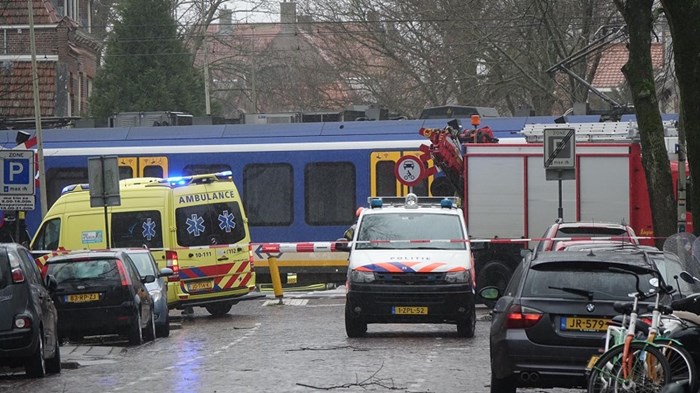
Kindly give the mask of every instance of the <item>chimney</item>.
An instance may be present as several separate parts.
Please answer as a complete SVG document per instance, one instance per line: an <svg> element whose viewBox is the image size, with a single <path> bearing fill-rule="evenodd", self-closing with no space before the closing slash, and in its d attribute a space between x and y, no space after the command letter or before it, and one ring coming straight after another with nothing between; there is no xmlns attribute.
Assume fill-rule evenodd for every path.
<svg viewBox="0 0 700 393"><path fill-rule="evenodd" d="M308 33L312 32L313 18L311 15L299 15L298 17L298 21L297 21L300 28L304 31Z"/></svg>
<svg viewBox="0 0 700 393"><path fill-rule="evenodd" d="M280 21L282 25L282 32L287 33L295 33L296 15L296 3L292 1L288 2L284 2L280 3Z"/></svg>
<svg viewBox="0 0 700 393"><path fill-rule="evenodd" d="M225 7L219 11L219 30L218 30L220 34L231 34L233 30L232 14L232 10L226 9Z"/></svg>

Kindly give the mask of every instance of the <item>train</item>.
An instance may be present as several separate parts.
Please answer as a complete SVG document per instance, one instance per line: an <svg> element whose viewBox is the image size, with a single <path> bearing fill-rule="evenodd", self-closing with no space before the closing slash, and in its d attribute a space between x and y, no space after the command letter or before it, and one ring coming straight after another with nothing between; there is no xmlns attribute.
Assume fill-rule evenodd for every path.
<svg viewBox="0 0 700 393"><path fill-rule="evenodd" d="M88 182L88 157L118 156L120 178L145 177L172 177L230 171L242 195L249 223L258 280L264 282L269 279L267 256L261 252L260 243L335 241L355 222L358 207L366 205L369 196L403 196L410 191L418 195L431 195L432 177L409 189L394 178L394 166L399 158L407 154L420 155L419 146L428 141L417 132L422 128L444 128L451 119L429 119L273 124L236 124L140 127L46 129L42 131L47 203L52 206L66 186ZM315 254L277 255L283 279L297 277L297 284L313 282L344 282L348 256L341 253ZM480 126L488 126L500 142L525 143L521 132L527 124L555 124L557 116L532 116L528 117L483 117ZM30 236L37 230L41 220L40 197L37 189L35 208L26 212L26 231ZM2 130L0 134L0 146L6 150L17 147L17 130ZM568 116L569 123L600 121L600 115ZM470 118L462 118L463 128L473 127ZM13 212L3 212L7 219ZM33 136L34 130L24 130Z"/></svg>

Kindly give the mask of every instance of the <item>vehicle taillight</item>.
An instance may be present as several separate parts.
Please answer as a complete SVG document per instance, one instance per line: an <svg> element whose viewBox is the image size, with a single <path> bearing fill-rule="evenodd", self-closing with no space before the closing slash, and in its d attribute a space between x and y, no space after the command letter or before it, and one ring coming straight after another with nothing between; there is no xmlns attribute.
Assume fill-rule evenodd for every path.
<svg viewBox="0 0 700 393"><path fill-rule="evenodd" d="M531 308L518 305L512 305L508 311L506 325L506 329L522 329L531 327L539 322L543 315L541 311Z"/></svg>
<svg viewBox="0 0 700 393"><path fill-rule="evenodd" d="M13 283L21 283L25 281L24 273L20 267L16 267L12 269L12 279Z"/></svg>
<svg viewBox="0 0 700 393"><path fill-rule="evenodd" d="M15 328L20 329L26 329L31 327L31 320L29 317L25 316L16 316L13 324Z"/></svg>
<svg viewBox="0 0 700 393"><path fill-rule="evenodd" d="M248 247L249 255L249 260L251 272L254 268L254 256L252 248L252 244L249 243Z"/></svg>
<svg viewBox="0 0 700 393"><path fill-rule="evenodd" d="M173 272L172 276L167 277L169 282L180 281L179 274L179 270L178 255L176 251L165 251L166 263L166 267L170 268Z"/></svg>
<svg viewBox="0 0 700 393"><path fill-rule="evenodd" d="M118 271L120 275L121 279L121 285L124 286L131 286L131 279L129 275L127 273L122 261L118 259L116 261Z"/></svg>

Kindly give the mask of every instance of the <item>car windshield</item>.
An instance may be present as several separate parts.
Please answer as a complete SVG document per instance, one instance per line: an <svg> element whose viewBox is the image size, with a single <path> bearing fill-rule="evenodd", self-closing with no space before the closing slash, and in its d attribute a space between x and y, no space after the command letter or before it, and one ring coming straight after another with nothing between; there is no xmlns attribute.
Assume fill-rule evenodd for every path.
<svg viewBox="0 0 700 393"><path fill-rule="evenodd" d="M398 213L392 214L376 214L366 215L361 222L357 238L356 249L433 249L454 250L467 248L464 241L450 242L450 240L461 240L465 238L459 216L450 214L437 214L415 213L410 212ZM408 242L411 240L440 240L437 242Z"/></svg>
<svg viewBox="0 0 700 393"><path fill-rule="evenodd" d="M120 280L120 276L115 259L91 259L89 260L78 260L80 261L71 260L56 262L49 262L47 273L53 275L59 284L71 281L106 280Z"/></svg>
<svg viewBox="0 0 700 393"><path fill-rule="evenodd" d="M546 263L532 267L527 274L522 292L523 296L568 299L577 299L586 298L590 292L593 300L611 300L628 301L632 299L628 296L636 292L635 277L630 274L608 270L609 264L572 264ZM640 289L646 292L652 288L650 281L655 276L650 273L640 273Z"/></svg>
<svg viewBox="0 0 700 393"><path fill-rule="evenodd" d="M153 264L150 254L141 252L142 253L127 253L132 260L137 269L140 276L144 277L148 275L156 275Z"/></svg>

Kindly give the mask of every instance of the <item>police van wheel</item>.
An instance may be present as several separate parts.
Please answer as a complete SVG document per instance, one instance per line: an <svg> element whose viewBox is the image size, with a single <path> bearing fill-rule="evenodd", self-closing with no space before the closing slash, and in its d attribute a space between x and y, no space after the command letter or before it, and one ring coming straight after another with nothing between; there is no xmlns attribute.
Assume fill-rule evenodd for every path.
<svg viewBox="0 0 700 393"><path fill-rule="evenodd" d="M461 320L457 322L457 326L458 336L462 337L469 338L473 337L475 333L476 321L476 317L475 308L472 307L471 311L469 315L466 319Z"/></svg>
<svg viewBox="0 0 700 393"><path fill-rule="evenodd" d="M346 333L348 337L353 338L357 338L362 337L366 334L367 330L367 323L357 316L353 316L349 305L346 302L345 313L345 323Z"/></svg>
<svg viewBox="0 0 700 393"><path fill-rule="evenodd" d="M233 304L229 302L219 302L221 303L216 303L205 305L206 310L212 315L215 316L220 316L228 313L232 307Z"/></svg>

